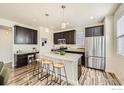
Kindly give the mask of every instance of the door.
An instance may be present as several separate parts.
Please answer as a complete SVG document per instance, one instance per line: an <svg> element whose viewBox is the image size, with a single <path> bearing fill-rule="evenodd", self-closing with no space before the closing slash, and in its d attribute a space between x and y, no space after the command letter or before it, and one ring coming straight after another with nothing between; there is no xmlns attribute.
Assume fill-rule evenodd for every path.
<svg viewBox="0 0 124 93"><path fill-rule="evenodd" d="M8 63L12 62L12 43L13 45L12 40L12 31L8 30L5 30L9 28L7 27L8 28L4 27L5 29L1 28L1 25L0 27L0 61L3 61L4 63Z"/></svg>

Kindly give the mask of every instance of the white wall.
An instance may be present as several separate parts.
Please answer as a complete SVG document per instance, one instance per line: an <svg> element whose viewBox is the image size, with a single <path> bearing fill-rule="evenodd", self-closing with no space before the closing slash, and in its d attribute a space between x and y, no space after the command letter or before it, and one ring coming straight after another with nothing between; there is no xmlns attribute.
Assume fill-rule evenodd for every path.
<svg viewBox="0 0 124 93"><path fill-rule="evenodd" d="M51 50L52 47L53 49L53 30L48 31L50 32L45 32L45 28L41 27L40 26L39 35L39 44L40 54L42 54L46 52L50 52ZM40 39L45 38L47 39L47 43L43 46L42 45L42 40Z"/></svg>
<svg viewBox="0 0 124 93"><path fill-rule="evenodd" d="M0 61L1 61L5 63L11 62L12 58L12 55L11 57L12 53L12 31L7 30L3 29L0 28Z"/></svg>
<svg viewBox="0 0 124 93"><path fill-rule="evenodd" d="M123 11L124 13L124 4L121 4L121 5L118 9L114 15L114 51L113 49L114 53L113 61L114 59L113 63L115 64L113 64L115 68L113 69L115 73L118 77L123 85L124 83L124 56L121 56L117 54L117 44L116 35L117 31L116 33L117 29L117 20L119 16Z"/></svg>
<svg viewBox="0 0 124 93"><path fill-rule="evenodd" d="M122 84L124 84L124 56L121 56L117 54L117 41L116 37L117 29L117 20L119 16L124 10L124 4L121 4L121 5L117 10L113 16L109 16L105 17L104 24L105 24L105 28L106 44L106 71L111 72L112 72L117 76L121 83Z"/></svg>
<svg viewBox="0 0 124 93"><path fill-rule="evenodd" d="M113 64L113 58L114 54L113 56L114 52L113 54L114 46L113 48L114 38L114 29L113 25L114 27L113 16L106 16L104 22L104 29L105 33L104 31L105 35L105 43L106 41L105 45L106 49L105 55L106 53L106 69L104 69L108 72L113 72L114 65Z"/></svg>

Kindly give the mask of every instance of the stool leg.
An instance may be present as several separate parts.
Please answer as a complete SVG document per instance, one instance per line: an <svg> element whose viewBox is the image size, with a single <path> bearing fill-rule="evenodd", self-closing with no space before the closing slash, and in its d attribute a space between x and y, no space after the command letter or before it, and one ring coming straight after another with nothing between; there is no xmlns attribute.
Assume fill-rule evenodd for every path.
<svg viewBox="0 0 124 93"><path fill-rule="evenodd" d="M47 75L50 75L49 74L49 65L47 63L46 67L47 65ZM48 84L48 76L47 76L47 80L46 84Z"/></svg>
<svg viewBox="0 0 124 93"><path fill-rule="evenodd" d="M37 61L38 65L38 81L39 79L40 70L39 72L40 69L40 63L38 62Z"/></svg>
<svg viewBox="0 0 124 93"><path fill-rule="evenodd" d="M42 78L43 71L43 67L42 62L40 67L41 69L41 74L40 74Z"/></svg>
<svg viewBox="0 0 124 93"><path fill-rule="evenodd" d="M64 69L66 80L68 86L67 74L66 73L65 67L64 65Z"/></svg>
<svg viewBox="0 0 124 93"><path fill-rule="evenodd" d="M61 84L61 67L60 69L60 86Z"/></svg>
<svg viewBox="0 0 124 93"><path fill-rule="evenodd" d="M34 63L33 74L34 77L34 73L36 68L36 63Z"/></svg>
<svg viewBox="0 0 124 93"><path fill-rule="evenodd" d="M51 83L53 79L54 67L52 63L53 71L52 69L51 81Z"/></svg>
<svg viewBox="0 0 124 93"><path fill-rule="evenodd" d="M55 67L53 65L53 70L52 77L52 81L54 81L56 84L56 78ZM55 79L53 80L53 73L55 75Z"/></svg>

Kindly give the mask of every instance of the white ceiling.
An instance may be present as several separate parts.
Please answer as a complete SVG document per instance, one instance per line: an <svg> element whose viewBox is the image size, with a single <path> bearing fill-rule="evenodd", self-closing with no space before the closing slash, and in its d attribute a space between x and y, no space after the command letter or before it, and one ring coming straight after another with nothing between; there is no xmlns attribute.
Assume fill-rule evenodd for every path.
<svg viewBox="0 0 124 93"><path fill-rule="evenodd" d="M45 4L41 3L43 4L0 4L0 17L3 18L4 18L18 22L35 27L40 26L46 26L46 19L45 15L46 11L48 12L50 16L49 17L48 22L49 20L49 27L55 30L60 30L61 28L62 16L62 12L61 5L63 4ZM66 4L68 3L62 5L66 5L65 14L65 20L69 23L67 27L68 28L70 28L80 26L87 25L99 22L101 22L106 15L112 15L115 11L119 4L109 4L111 3L103 4L84 4L86 3L80 4ZM92 21L90 18L92 15L94 18Z"/></svg>

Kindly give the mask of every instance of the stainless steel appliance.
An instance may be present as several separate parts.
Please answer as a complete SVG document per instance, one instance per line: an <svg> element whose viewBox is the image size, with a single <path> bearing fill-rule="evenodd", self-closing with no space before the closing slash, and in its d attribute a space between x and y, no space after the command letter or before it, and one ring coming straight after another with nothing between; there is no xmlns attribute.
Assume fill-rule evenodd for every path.
<svg viewBox="0 0 124 93"><path fill-rule="evenodd" d="M85 38L86 36L85 41L85 66L87 67L103 70L105 70L105 54L104 50L105 52L104 41L104 31L103 26L96 26L98 27L94 27L86 28L85 31Z"/></svg>
<svg viewBox="0 0 124 93"><path fill-rule="evenodd" d="M65 44L66 43L66 39L58 39L58 44Z"/></svg>

